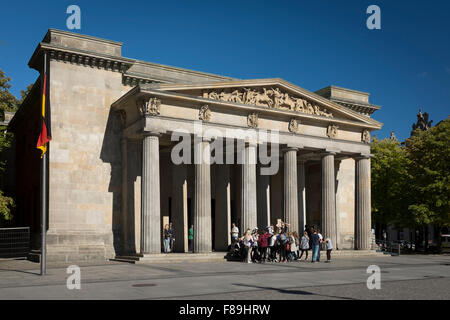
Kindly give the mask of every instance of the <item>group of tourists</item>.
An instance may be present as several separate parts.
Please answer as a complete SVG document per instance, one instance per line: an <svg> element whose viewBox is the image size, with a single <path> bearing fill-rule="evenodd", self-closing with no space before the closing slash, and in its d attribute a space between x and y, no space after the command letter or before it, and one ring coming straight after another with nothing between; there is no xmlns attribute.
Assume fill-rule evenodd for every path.
<svg viewBox="0 0 450 320"><path fill-rule="evenodd" d="M289 224L282 222L275 227L269 226L260 231L256 227L253 230L247 229L244 235L239 238L239 230L233 222L231 232L232 243L230 247L231 253L235 256L240 257L244 262L249 263L279 262L283 263L297 261L301 261L304 255L304 261L308 261L308 253L311 249L311 262L319 262L321 248L323 245L326 249L327 258L326 262L331 262L331 253L333 246L331 239L323 236L318 228L306 225L302 235L300 235L295 231L289 231Z"/></svg>

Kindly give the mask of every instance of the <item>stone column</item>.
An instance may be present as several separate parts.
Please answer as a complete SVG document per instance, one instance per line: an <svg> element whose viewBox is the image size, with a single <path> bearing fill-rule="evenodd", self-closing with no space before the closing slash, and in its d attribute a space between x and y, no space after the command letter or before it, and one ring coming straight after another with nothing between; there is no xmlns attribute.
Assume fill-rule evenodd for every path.
<svg viewBox="0 0 450 320"><path fill-rule="evenodd" d="M215 168L216 175L215 192L215 223L214 227L215 231L215 251L226 251L229 244L229 230L231 223L230 219L231 211L230 204L231 206L230 191L230 166L226 164L218 164Z"/></svg>
<svg viewBox="0 0 450 320"><path fill-rule="evenodd" d="M194 153L196 153L198 158L198 163L195 164L195 179L194 230L194 253L206 253L212 251L212 234L211 211L211 187L210 164L210 142L202 140L201 138L196 138L194 141Z"/></svg>
<svg viewBox="0 0 450 320"><path fill-rule="evenodd" d="M298 193L297 182L297 148L289 148L284 151L284 210L285 214L284 216L285 222L289 224L289 231L299 231Z"/></svg>
<svg viewBox="0 0 450 320"><path fill-rule="evenodd" d="M151 135L149 134L144 136L143 140L142 163L141 210L141 244L140 249L142 254L157 253L161 253L160 208L160 170L159 139L158 135Z"/></svg>
<svg viewBox="0 0 450 320"><path fill-rule="evenodd" d="M303 230L304 232L304 227L306 223L306 189L305 162L304 160L300 160L297 167L298 187L298 210L299 228L298 232L301 237Z"/></svg>
<svg viewBox="0 0 450 320"><path fill-rule="evenodd" d="M335 195L335 180L334 157L335 154L329 152L322 155L321 164L321 232L323 236L331 239L334 247L336 241L336 227L335 202L336 204Z"/></svg>
<svg viewBox="0 0 450 320"><path fill-rule="evenodd" d="M257 227L257 192L256 169L256 152L257 148L256 144L246 144L243 156L243 162L241 166L241 233L244 234L247 229L252 229Z"/></svg>
<svg viewBox="0 0 450 320"><path fill-rule="evenodd" d="M174 245L174 252L185 252L185 215L188 213L184 211L187 209L185 202L186 200L184 195L187 177L187 172L185 164L180 164L178 165L172 164L172 195L171 218L173 223L175 240Z"/></svg>
<svg viewBox="0 0 450 320"><path fill-rule="evenodd" d="M124 253L129 251L128 241L129 239L129 234L128 229L129 231L128 216L128 204L127 206L128 198L127 164L127 157L128 159L127 152L127 139L124 135L121 140L122 150L122 208L121 206L122 214L121 224L122 234L122 252Z"/></svg>
<svg viewBox="0 0 450 320"><path fill-rule="evenodd" d="M369 157L359 157L355 159L355 174L356 178L355 185L355 204L356 208L355 217L355 246L357 250L366 250L370 249L371 225L371 196L370 173L370 161Z"/></svg>

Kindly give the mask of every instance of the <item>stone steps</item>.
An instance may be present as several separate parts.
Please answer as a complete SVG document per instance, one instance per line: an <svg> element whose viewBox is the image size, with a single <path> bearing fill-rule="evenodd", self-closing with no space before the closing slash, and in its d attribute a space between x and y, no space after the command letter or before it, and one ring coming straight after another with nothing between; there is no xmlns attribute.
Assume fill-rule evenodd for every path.
<svg viewBox="0 0 450 320"><path fill-rule="evenodd" d="M143 254L117 256L109 261L125 262L135 264L150 263L169 263L192 262L222 262L227 261L226 256L227 252L214 252L210 253L189 253L149 254L141 255ZM332 252L332 258L351 258L373 256L391 256L375 250L338 250ZM321 258L326 260L326 251L321 251Z"/></svg>

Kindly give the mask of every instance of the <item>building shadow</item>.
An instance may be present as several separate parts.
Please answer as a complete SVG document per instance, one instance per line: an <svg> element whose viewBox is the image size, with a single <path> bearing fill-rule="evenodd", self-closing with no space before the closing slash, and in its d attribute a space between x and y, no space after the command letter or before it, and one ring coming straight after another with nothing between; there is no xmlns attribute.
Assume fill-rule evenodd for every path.
<svg viewBox="0 0 450 320"><path fill-rule="evenodd" d="M300 295L305 296L318 296L326 298L333 298L347 300L358 300L353 298L345 297L319 294L303 290L287 288L274 288L270 287L253 285L235 283L232 285L239 286L250 288L254 288L262 290L269 290L278 292L282 294Z"/></svg>
<svg viewBox="0 0 450 320"><path fill-rule="evenodd" d="M112 223L113 247L115 254L123 252L124 246L122 242L122 223L121 219L122 195L122 167L121 136L122 138L121 122L119 114L110 109L101 149L100 158L104 163L109 163L111 168L110 171L110 175L111 175L108 188L108 192L112 193L113 197L112 204Z"/></svg>

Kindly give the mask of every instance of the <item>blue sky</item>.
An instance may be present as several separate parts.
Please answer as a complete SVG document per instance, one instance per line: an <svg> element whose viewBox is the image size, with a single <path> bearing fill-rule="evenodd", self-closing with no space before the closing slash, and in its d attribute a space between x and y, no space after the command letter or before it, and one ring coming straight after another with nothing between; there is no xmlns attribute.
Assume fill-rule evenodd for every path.
<svg viewBox="0 0 450 320"><path fill-rule="evenodd" d="M370 101L383 107L372 116L384 124L383 130L373 133L380 138L387 137L392 129L400 140L408 137L419 107L428 112L435 123L447 117L450 109L450 1L444 0L423 1L391 0L327 0L307 1L303 0L253 1L249 0L231 1L199 0L167 1L48 1L14 1L2 6L3 29L0 35L0 66L12 79L12 92L19 97L19 91L38 77L37 72L28 68L27 62L49 27L66 30L66 8L73 3L81 7L81 29L76 32L123 42L123 56L239 78L265 78L280 77L311 91L315 91L331 84L371 93ZM371 3L381 7L381 30L367 30L366 25L366 9Z"/></svg>

